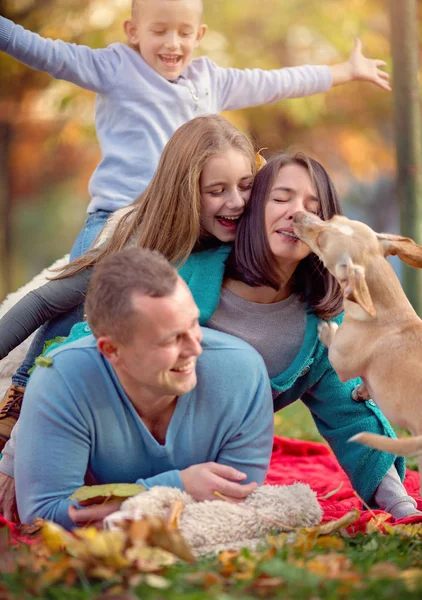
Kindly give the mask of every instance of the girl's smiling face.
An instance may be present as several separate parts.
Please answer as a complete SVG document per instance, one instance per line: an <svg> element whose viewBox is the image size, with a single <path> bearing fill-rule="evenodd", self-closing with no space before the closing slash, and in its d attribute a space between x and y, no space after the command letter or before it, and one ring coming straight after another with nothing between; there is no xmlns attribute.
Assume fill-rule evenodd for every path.
<svg viewBox="0 0 422 600"><path fill-rule="evenodd" d="M249 199L253 181L253 174L249 158L239 150L230 148L227 152L209 159L203 168L200 179L201 205L201 225L203 230L223 242L230 242L234 240L238 220L243 213L245 206Z"/></svg>

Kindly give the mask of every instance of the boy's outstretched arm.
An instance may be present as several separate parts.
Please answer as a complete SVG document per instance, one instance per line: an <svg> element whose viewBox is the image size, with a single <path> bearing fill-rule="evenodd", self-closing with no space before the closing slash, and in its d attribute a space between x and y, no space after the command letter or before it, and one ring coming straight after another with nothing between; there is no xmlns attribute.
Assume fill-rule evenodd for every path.
<svg viewBox="0 0 422 600"><path fill-rule="evenodd" d="M82 87L98 93L105 93L115 84L115 76L121 59L113 47L95 50L87 46L68 43L62 41L44 38L35 33L29 31L0 15L0 51L5 52L14 58L34 69L47 72L56 79L62 79L76 84Z"/></svg>
<svg viewBox="0 0 422 600"><path fill-rule="evenodd" d="M360 39L356 38L354 47L348 61L334 65L330 67L332 74L333 86L339 85L353 81L367 81L371 82L385 90L391 91L391 87L389 84L389 74L380 68L386 66L386 62L382 60L368 58L363 55L362 50L362 43Z"/></svg>

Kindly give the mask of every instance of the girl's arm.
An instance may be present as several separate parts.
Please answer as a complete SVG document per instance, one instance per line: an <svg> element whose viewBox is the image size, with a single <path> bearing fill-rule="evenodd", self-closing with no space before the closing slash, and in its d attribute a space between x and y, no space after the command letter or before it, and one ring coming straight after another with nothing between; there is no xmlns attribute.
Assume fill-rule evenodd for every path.
<svg viewBox="0 0 422 600"><path fill-rule="evenodd" d="M91 275L93 269L89 268L63 279L50 281L46 284L28 293L11 308L0 320L0 360L6 356L40 326L50 319L66 312L84 302L85 297Z"/></svg>
<svg viewBox="0 0 422 600"><path fill-rule="evenodd" d="M93 49L87 46L73 44L44 38L35 33L31 32L3 17L0 17L0 51L5 52L14 58L34 69L47 72L56 79L63 79L95 92L104 93L110 89L114 82L116 72L120 63L121 58L113 47L102 49Z"/></svg>

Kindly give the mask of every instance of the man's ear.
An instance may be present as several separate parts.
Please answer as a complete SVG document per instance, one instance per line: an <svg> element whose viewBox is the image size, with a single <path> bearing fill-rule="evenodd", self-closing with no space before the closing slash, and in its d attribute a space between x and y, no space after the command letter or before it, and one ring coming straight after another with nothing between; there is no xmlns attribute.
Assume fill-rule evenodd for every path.
<svg viewBox="0 0 422 600"><path fill-rule="evenodd" d="M135 45L139 44L139 35L138 30L136 26L133 22L132 19L128 19L124 21L124 30L130 44Z"/></svg>
<svg viewBox="0 0 422 600"><path fill-rule="evenodd" d="M405 263L413 267L422 268L422 246L419 245L411 239L397 235L385 233L379 233L381 234L376 234L384 253L384 256L393 255L397 255Z"/></svg>
<svg viewBox="0 0 422 600"><path fill-rule="evenodd" d="M208 29L208 27L206 24L202 24L199 28L197 34L195 43L195 47L198 47L200 43L205 35Z"/></svg>
<svg viewBox="0 0 422 600"><path fill-rule="evenodd" d="M364 268L359 265L355 265L349 258L345 261L343 261L336 266L336 276L342 287L343 293L343 297L348 300L356 303L368 314L373 317L376 315L376 311L374 307L366 281L365 272Z"/></svg>
<svg viewBox="0 0 422 600"><path fill-rule="evenodd" d="M120 354L118 345L107 336L100 336L97 340L97 348L99 352L113 364L120 359Z"/></svg>

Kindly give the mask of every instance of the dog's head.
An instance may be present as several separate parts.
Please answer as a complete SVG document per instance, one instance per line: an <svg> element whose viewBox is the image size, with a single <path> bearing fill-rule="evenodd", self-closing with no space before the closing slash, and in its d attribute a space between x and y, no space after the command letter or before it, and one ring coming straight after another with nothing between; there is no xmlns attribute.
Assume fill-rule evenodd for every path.
<svg viewBox="0 0 422 600"><path fill-rule="evenodd" d="M398 255L401 260L411 266L422 268L422 247L409 238L391 234L377 233L364 223L351 220L343 216L337 215L326 221L313 214L305 212L297 212L293 217L295 234L310 247L340 284L342 288L344 298L360 305L367 314L372 316L376 314L366 280L366 271L370 263L377 256Z"/></svg>

